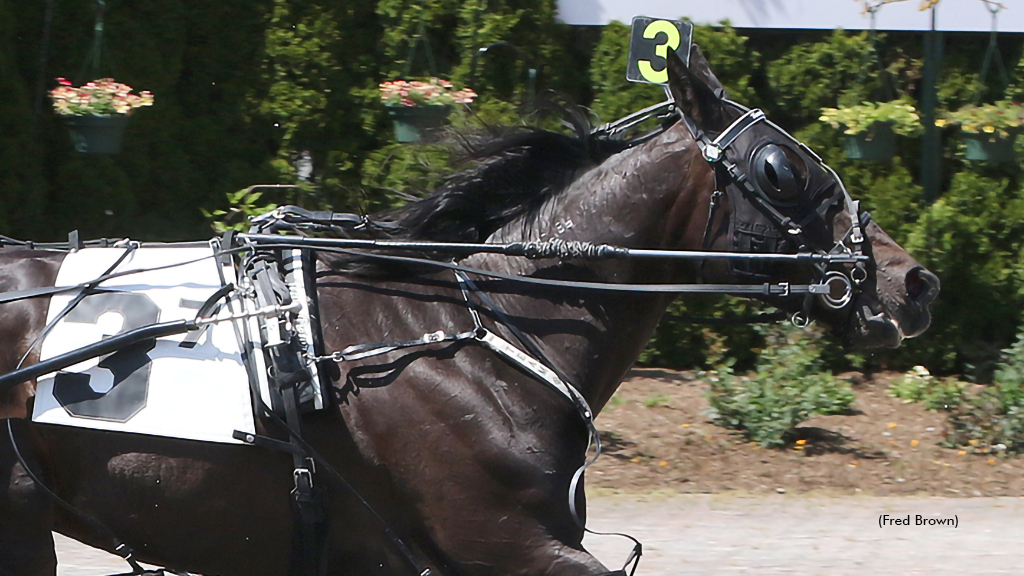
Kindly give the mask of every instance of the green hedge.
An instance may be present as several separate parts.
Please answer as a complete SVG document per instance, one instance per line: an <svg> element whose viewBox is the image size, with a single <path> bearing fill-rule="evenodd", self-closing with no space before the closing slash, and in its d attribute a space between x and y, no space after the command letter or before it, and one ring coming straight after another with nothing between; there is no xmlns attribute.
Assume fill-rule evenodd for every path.
<svg viewBox="0 0 1024 576"><path fill-rule="evenodd" d="M944 132L943 194L933 205L926 204L918 183L920 139L899 139L897 155L890 163L858 163L844 158L841 134L817 119L821 108L880 98L884 92L877 65L880 57L890 74L892 94L918 98L921 61L921 36L909 34L878 37L879 57L867 33L800 33L784 38L774 32L749 32L748 38L726 25L712 30L699 26L694 40L703 46L715 72L738 101L758 106L818 152L843 178L849 190L890 234L943 280L942 294L932 308L935 317L930 331L897 350L849 355L836 344L824 352L828 369L906 369L919 363L938 373L969 372L979 379L988 379L1001 350L1014 340L1024 294L1024 217L1019 165L993 166L966 162L955 131ZM625 54L628 27L607 26L594 56L604 65L594 68L595 110L619 114L652 96L650 87L629 85L605 69L623 64L610 56ZM977 73L985 45L975 37L947 35L948 58L942 71L939 92L942 107L954 108L973 99L981 87ZM661 324L642 360L655 364L693 365L707 359L706 337L701 326L670 320ZM711 328L716 335L723 335L741 366L752 366L754 358L750 351L762 341L752 327ZM679 316L728 316L737 304L733 299L686 300L670 309ZM985 98L1024 96L1024 64L1017 64L1011 87L994 87L982 93ZM1005 59L1020 60L1021 39L1003 40Z"/></svg>
<svg viewBox="0 0 1024 576"><path fill-rule="evenodd" d="M478 118L454 118L455 122L509 123L523 119L525 67L536 69L538 93L551 89L592 108L595 121L608 121L662 99L661 89L624 81L628 26L570 27L556 22L556 0L399 0L315 2L308 0L223 0L212 4L170 0L156 4L112 3L106 21L109 57L118 79L156 94L155 106L140 111L130 122L124 154L106 158L73 153L63 124L47 109L34 111L45 2L0 1L0 199L0 234L57 240L76 227L86 236L130 236L142 239L181 239L208 236L210 221L202 213L228 209L228 195L254 183L296 183L295 159L310 154L315 171L301 194L265 196L267 202L297 201L342 210L370 210L389 206L436 183L449 170L442 150L395 145L386 115L377 102L377 84L410 69L415 76L430 72L421 45L413 62L405 62L421 21L429 39L439 73L482 94L472 108ZM843 158L839 134L817 121L820 108L879 98L884 92L876 61L883 61L897 93L919 99L921 34L879 36L877 57L867 33L803 31L741 31L726 25L697 27L695 37L734 99L761 108L824 156L879 223L941 277L943 284L932 331L897 351L852 356L834 347L823 352L828 367L904 368L923 363L935 373L973 370L984 377L1017 331L1024 288L1020 166L968 165L953 132L944 134L943 195L927 206L918 185L920 141L900 139L898 155L890 164L856 164ZM91 41L93 14L89 2L55 4L44 84L48 89L57 75L75 79ZM947 58L941 75L940 100L949 109L970 101L980 89L977 73L987 41L981 35L947 34ZM683 367L706 361L705 326L670 320L660 326L644 360ZM1024 98L1019 37L1001 37L1004 58L1013 64L1014 85L986 87L982 97ZM753 365L762 337L748 327L717 328L741 364ZM672 306L673 317L734 316L734 299L688 299ZM471 75L471 56L479 47L501 42L518 45L529 66L505 49L481 58Z"/></svg>

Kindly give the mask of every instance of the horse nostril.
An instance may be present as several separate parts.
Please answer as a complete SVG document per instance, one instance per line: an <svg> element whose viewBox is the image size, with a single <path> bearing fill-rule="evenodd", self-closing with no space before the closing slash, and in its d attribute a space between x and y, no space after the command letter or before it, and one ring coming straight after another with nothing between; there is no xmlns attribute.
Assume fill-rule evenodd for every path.
<svg viewBox="0 0 1024 576"><path fill-rule="evenodd" d="M905 283L908 296L914 301L920 304L925 305L933 301L939 292L940 283L939 278L923 267L916 267L906 274Z"/></svg>

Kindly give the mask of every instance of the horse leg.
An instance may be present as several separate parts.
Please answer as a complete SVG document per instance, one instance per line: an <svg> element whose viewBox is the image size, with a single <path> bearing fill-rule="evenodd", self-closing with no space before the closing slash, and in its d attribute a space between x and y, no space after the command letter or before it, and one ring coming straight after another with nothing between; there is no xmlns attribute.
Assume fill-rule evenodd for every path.
<svg viewBox="0 0 1024 576"><path fill-rule="evenodd" d="M56 572L56 559L51 529L53 525L53 503L42 488L33 481L18 457L17 450L35 475L41 478L42 472L34 457L28 432L29 422L20 418L0 419L0 576L53 576Z"/></svg>

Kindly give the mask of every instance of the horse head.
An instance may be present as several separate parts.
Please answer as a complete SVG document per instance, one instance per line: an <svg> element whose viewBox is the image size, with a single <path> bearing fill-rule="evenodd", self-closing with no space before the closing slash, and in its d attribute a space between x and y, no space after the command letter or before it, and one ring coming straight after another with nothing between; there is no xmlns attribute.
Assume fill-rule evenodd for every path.
<svg viewBox="0 0 1024 576"><path fill-rule="evenodd" d="M705 161L696 163L705 182L713 188L702 206L707 217L701 241L703 249L738 252L773 253L813 252L845 257L817 263L764 262L757 260L711 260L698 264L697 276L704 282L741 283L787 281L792 284L825 283L828 293L775 295L760 297L771 304L794 314L799 323L815 318L832 327L850 345L869 348L898 346L903 340L923 333L930 324L929 305L939 293L939 280L892 240L848 194L838 175L807 147L767 119L759 110L749 110L731 101L696 44L691 48L688 65L675 53L669 57L669 89Z"/></svg>

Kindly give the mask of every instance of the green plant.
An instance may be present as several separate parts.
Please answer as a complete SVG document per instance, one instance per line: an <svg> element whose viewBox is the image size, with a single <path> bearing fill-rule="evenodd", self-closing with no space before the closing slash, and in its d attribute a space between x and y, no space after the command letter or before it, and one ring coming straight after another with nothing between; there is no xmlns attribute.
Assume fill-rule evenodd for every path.
<svg viewBox="0 0 1024 576"><path fill-rule="evenodd" d="M875 58L870 38L867 33L850 34L841 30L835 30L823 42L799 42L767 65L767 74L774 100L773 120L787 126L794 122L811 122L817 118L816 112L823 108L850 105L870 99L881 86L878 75L866 73L868 66ZM778 112L783 113L790 118L780 117Z"/></svg>
<svg viewBox="0 0 1024 576"><path fill-rule="evenodd" d="M380 83L381 101L387 106L403 106L410 107L435 105L439 106L450 105L457 103L468 104L478 95L470 89L453 91L451 82L438 78L432 77L424 81L412 81L398 80Z"/></svg>
<svg viewBox="0 0 1024 576"><path fill-rule="evenodd" d="M952 377L940 379L930 374L924 366L915 366L902 377L889 387L888 392L890 396L901 399L905 402L922 402L927 409L932 410L952 411L961 406L966 394L967 384Z"/></svg>
<svg viewBox="0 0 1024 576"><path fill-rule="evenodd" d="M890 396L901 399L907 402L921 401L924 396L924 392L934 379L925 367L921 366L915 366L896 382L890 386L888 392Z"/></svg>
<svg viewBox="0 0 1024 576"><path fill-rule="evenodd" d="M890 102L880 103L867 102L854 106L822 109L820 120L828 123L837 129L842 128L847 135L855 135L869 131L874 124L879 123L888 124L895 133L906 136L918 136L923 130L919 115L912 104L904 100L898 100Z"/></svg>
<svg viewBox="0 0 1024 576"><path fill-rule="evenodd" d="M955 111L946 113L943 118L936 121L938 126L947 122L958 124L964 132L984 134L998 134L1005 137L1020 128L1024 121L1024 106L1019 102L1014 102L1003 100L992 104L976 105L966 105Z"/></svg>
<svg viewBox="0 0 1024 576"><path fill-rule="evenodd" d="M848 412L855 397L847 382L837 379L824 368L821 356L822 347L818 338L820 334L786 325L766 328L759 328L767 343L752 374L741 376L735 374L728 359L712 371L699 373L709 382L710 415L717 424L741 431L749 439L767 447L776 447L784 445L797 425L813 415L838 414Z"/></svg>
<svg viewBox="0 0 1024 576"><path fill-rule="evenodd" d="M111 78L98 79L87 83L80 87L74 87L71 82L62 77L57 79L59 86L48 92L58 115L67 116L130 114L135 108L153 105L154 96L148 91L142 91L138 94L131 94L133 89L128 85L116 82Z"/></svg>
<svg viewBox="0 0 1024 576"><path fill-rule="evenodd" d="M975 395L969 396L961 406L950 414L946 445L952 446L966 446L977 452L987 453L995 451L1024 452L1024 332L1014 344L1003 352L1003 357L995 372L994 383Z"/></svg>
<svg viewBox="0 0 1024 576"><path fill-rule="evenodd" d="M230 207L226 210L218 209L211 211L201 208L200 209L205 217L212 220L212 227L218 233L223 233L229 230L246 231L250 228L250 219L277 209L277 204L260 204L259 201L263 193L246 188L226 195Z"/></svg>
<svg viewBox="0 0 1024 576"><path fill-rule="evenodd" d="M999 360L1000 350L1013 342L1024 300L1024 275L1021 271L1024 260L1024 190L1016 183L965 170L954 175L949 188L939 199L924 208L909 230L906 242L902 244L915 259L938 276L942 282L942 294L932 305L932 324L925 336L905 342L899 353L914 364L924 364L936 373L960 371L970 364L980 368L979 379L988 380L992 365Z"/></svg>

